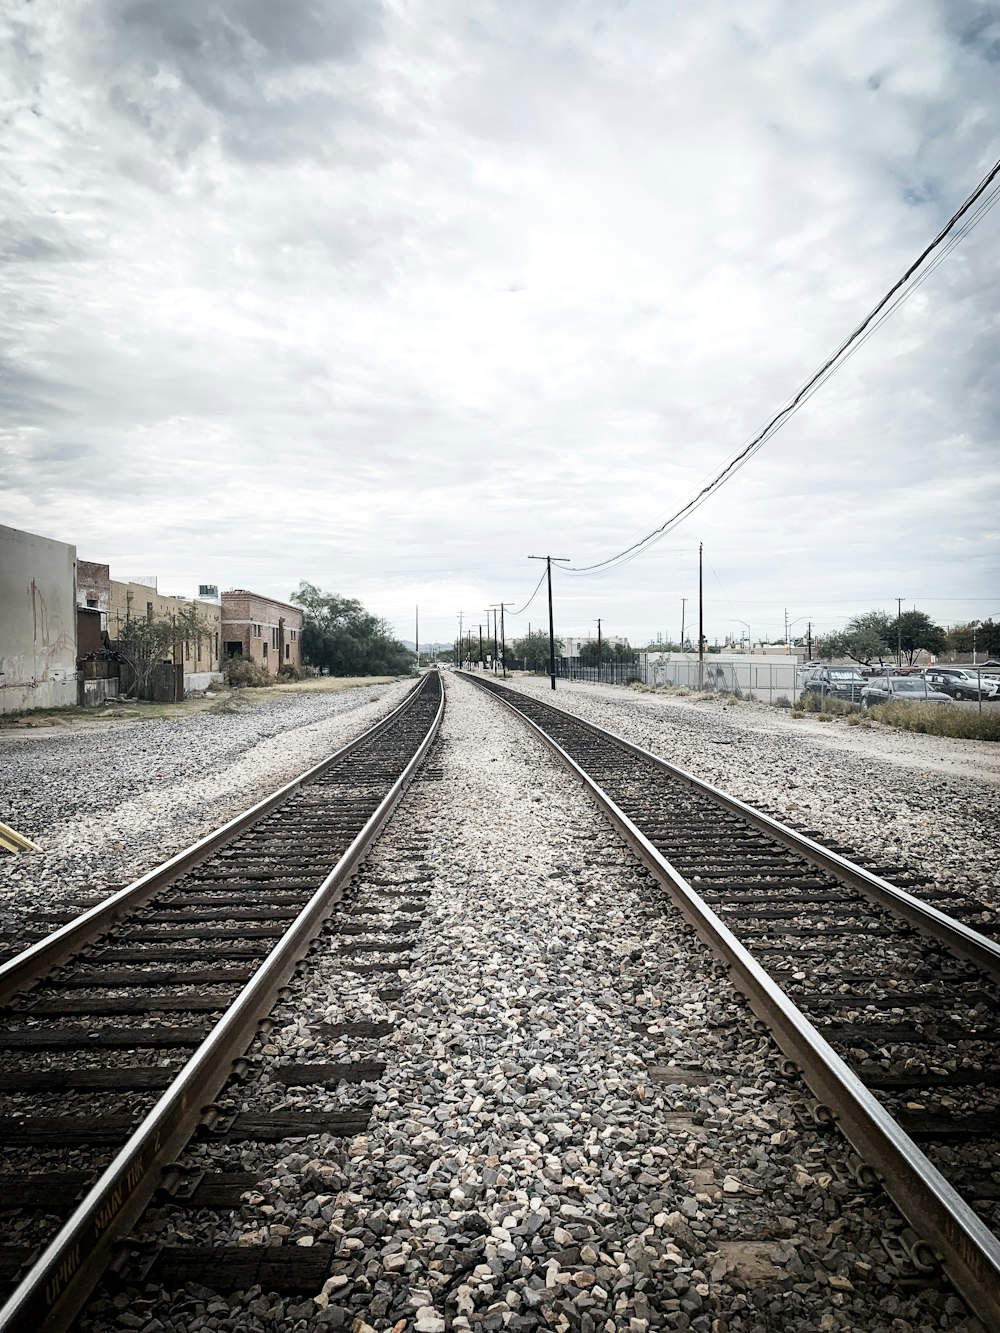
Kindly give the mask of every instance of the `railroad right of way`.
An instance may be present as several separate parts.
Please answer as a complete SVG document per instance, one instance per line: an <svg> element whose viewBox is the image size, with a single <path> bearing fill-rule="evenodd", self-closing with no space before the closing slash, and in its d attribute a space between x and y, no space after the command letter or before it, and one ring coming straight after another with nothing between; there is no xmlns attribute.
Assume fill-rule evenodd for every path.
<svg viewBox="0 0 1000 1333"><path fill-rule="evenodd" d="M908 1267L899 1238L906 1225L882 1193L858 1185L846 1143L812 1119L807 1089L780 1076L781 1057L731 984L606 822L534 737L464 679L446 678L448 705L438 744L361 873L352 904L371 909L414 856L423 889L422 916L391 996L377 974L346 977L336 958L316 955L279 1010L265 1040L267 1068L330 1054L324 1029L363 1020L381 1024L370 1045L351 1053L384 1066L367 1089L372 1105L366 1131L342 1140L322 1136L245 1155L257 1185L228 1213L186 1215L181 1205L150 1216L144 1240L272 1247L330 1247L331 1275L320 1291L215 1293L194 1282L167 1290L139 1278L94 1303L80 1325L93 1333L127 1325L150 1330L308 1328L524 1331L689 1328L705 1333L958 1330L976 1329L960 1300L935 1277Z"/></svg>

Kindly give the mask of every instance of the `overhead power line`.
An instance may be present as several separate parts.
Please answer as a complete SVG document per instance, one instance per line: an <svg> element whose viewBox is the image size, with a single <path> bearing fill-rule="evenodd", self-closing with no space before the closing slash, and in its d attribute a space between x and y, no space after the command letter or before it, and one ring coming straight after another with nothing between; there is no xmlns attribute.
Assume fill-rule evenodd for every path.
<svg viewBox="0 0 1000 1333"><path fill-rule="evenodd" d="M650 547L686 518L748 461L860 347L881 325L926 279L992 208L1000 197L1000 185L990 190L1000 173L998 160L934 238L857 326L843 340L834 352L752 439L743 446L692 498L660 525L635 542L604 560L580 567L569 567L567 572L580 575L594 573L628 562ZM933 254L933 260L924 266Z"/></svg>
<svg viewBox="0 0 1000 1333"><path fill-rule="evenodd" d="M518 616L524 613L532 603L546 577L546 572L544 569L528 601L523 606L516 610L508 613L511 616Z"/></svg>

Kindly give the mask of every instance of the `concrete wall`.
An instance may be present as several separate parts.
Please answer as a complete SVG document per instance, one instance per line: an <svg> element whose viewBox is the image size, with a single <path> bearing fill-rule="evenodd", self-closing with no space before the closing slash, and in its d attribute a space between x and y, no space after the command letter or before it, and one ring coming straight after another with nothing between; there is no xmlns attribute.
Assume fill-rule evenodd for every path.
<svg viewBox="0 0 1000 1333"><path fill-rule="evenodd" d="M75 546L0 525L0 713L37 708L77 705Z"/></svg>

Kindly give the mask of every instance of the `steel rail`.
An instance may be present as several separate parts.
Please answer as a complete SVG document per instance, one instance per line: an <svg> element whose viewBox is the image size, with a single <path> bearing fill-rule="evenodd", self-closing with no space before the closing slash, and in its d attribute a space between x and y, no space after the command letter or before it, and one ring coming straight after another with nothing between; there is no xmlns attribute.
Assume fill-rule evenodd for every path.
<svg viewBox="0 0 1000 1333"><path fill-rule="evenodd" d="M858 889L942 944L954 955L972 963L1000 983L1000 944L920 899L720 789L620 736L551 703L526 695L531 702L556 713L605 740L609 739L622 748L742 818L824 872ZM472 674L463 672L464 676L488 691L499 694L504 687L480 681Z"/></svg>
<svg viewBox="0 0 1000 1333"><path fill-rule="evenodd" d="M578 781L646 867L668 890L683 916L723 963L755 1014L767 1025L780 1049L792 1061L815 1096L920 1236L916 1246L925 1254L930 1251L974 1313L992 1333L1000 1333L1000 1242L838 1055L812 1023L722 921L616 803L564 748L507 696L515 692L500 690L470 675L466 678L498 699L534 732ZM619 737L585 722L589 731L618 744ZM546 702L542 707L579 722L573 715ZM632 752L656 759L628 742L622 742Z"/></svg>
<svg viewBox="0 0 1000 1333"><path fill-rule="evenodd" d="M0 965L0 1007L9 1004L15 995L41 980L55 967L73 956L85 944L94 942L132 910L145 902L294 795L303 784L318 776L371 740L409 708L422 684L417 682L400 703L383 718L340 749L300 774L259 802L121 889Z"/></svg>
<svg viewBox="0 0 1000 1333"><path fill-rule="evenodd" d="M346 883L393 812L436 737L444 712L445 698L442 687L438 708L422 742L373 814L284 935L168 1089L155 1104L36 1261L0 1311L1 1333L61 1333L68 1329L108 1265L114 1245L132 1228L158 1187L163 1172L183 1149L275 1002L275 998L341 898ZM404 701L414 703L420 684Z"/></svg>

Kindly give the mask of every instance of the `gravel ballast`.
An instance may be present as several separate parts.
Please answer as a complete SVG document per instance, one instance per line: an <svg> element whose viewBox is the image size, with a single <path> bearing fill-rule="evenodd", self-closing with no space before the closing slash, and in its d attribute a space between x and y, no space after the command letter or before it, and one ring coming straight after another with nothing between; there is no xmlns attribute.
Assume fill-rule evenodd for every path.
<svg viewBox="0 0 1000 1333"><path fill-rule="evenodd" d="M93 724L35 732L0 731L0 820L41 845L43 852L0 857L0 910L9 922L25 912L57 905L61 897L91 890L98 896L152 868L317 762L373 724L401 700L410 684L403 681L340 691L293 692L256 697L249 691L230 712L230 704L179 719Z"/></svg>
<svg viewBox="0 0 1000 1333"><path fill-rule="evenodd" d="M506 683L606 728L712 784L799 827L813 829L881 861L898 861L931 876L938 887L967 889L994 909L985 924L1000 925L1000 745L906 732L879 725L870 728L849 727L843 718L823 723L808 718L792 719L786 710L714 696L697 701L668 694L641 693L625 687L559 681L553 694L547 678L519 677Z"/></svg>
<svg viewBox="0 0 1000 1333"><path fill-rule="evenodd" d="M426 777L417 782L354 883L344 913L371 921L370 959L390 964L391 973L347 973L332 934L280 1009L262 1046L262 1081L231 1093L232 1110L344 1108L374 1099L368 1132L345 1140L326 1136L283 1145L196 1146L190 1162L260 1172L260 1183L233 1214L193 1215L165 1207L146 1216L147 1239L259 1246L330 1247L333 1277L306 1298L280 1298L258 1290L222 1300L195 1284L178 1292L130 1291L94 1304L83 1328L275 1330L320 1327L441 1333L448 1328L644 1333L653 1328L691 1328L703 1333L975 1330L959 1299L931 1284L898 1285L883 1238L897 1237L904 1224L885 1200L855 1185L845 1143L809 1122L807 1090L779 1077L780 1057L705 949L543 746L466 681L447 677L448 713ZM281 1064L305 1060L384 1060L385 1073L360 1087L286 1089L273 1078ZM379 952L398 901L386 897L387 883L428 893L401 957ZM364 1020L391 1023L388 1036L340 1043L322 1035L321 1025Z"/></svg>

